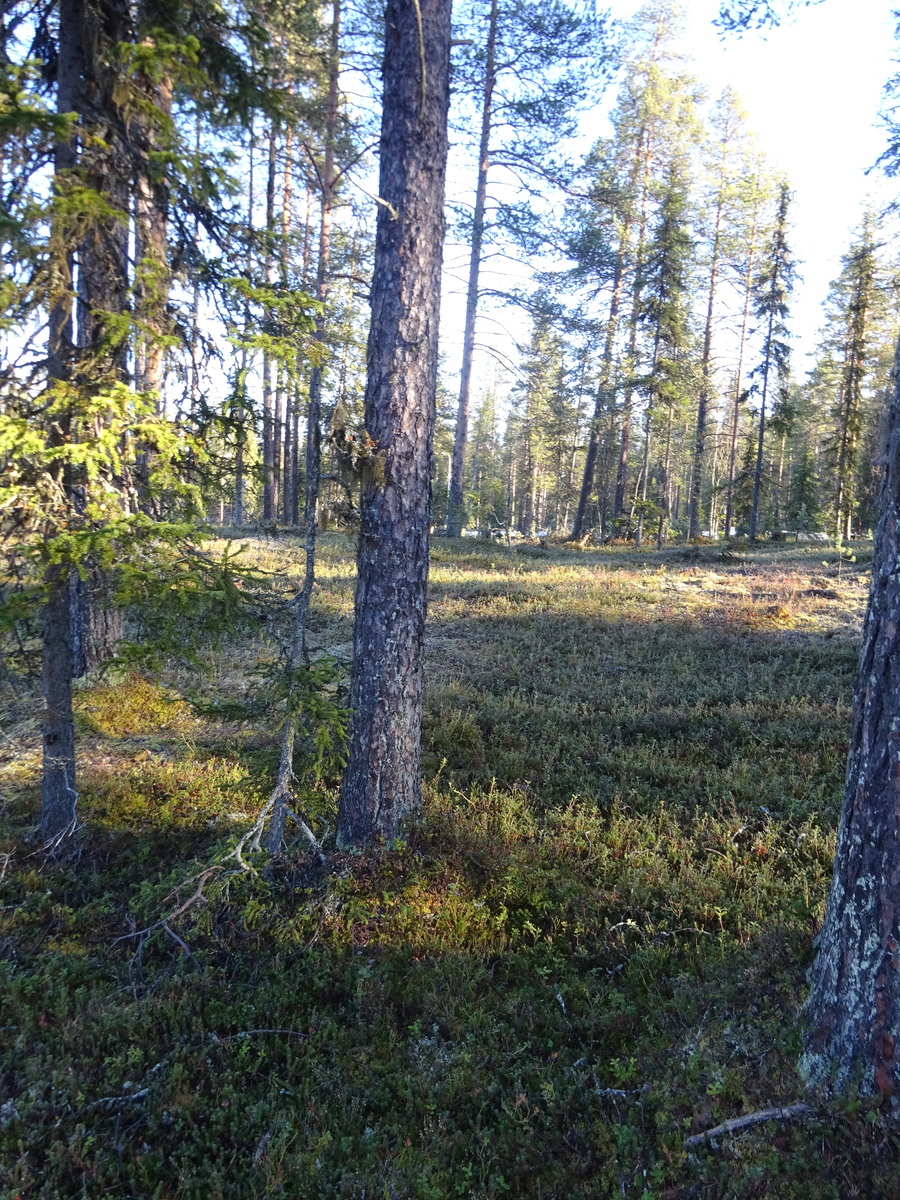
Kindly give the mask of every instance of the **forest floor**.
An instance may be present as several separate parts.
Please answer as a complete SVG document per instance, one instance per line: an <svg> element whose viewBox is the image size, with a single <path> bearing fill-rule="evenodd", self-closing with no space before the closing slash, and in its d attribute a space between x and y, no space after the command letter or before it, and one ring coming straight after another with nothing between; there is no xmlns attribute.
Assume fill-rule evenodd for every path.
<svg viewBox="0 0 900 1200"><path fill-rule="evenodd" d="M33 832L39 803L36 706L24 698L6 705L0 757L0 1198L48 1200L79 1196L179 1200L553 1198L842 1200L900 1196L900 1127L873 1103L817 1104L797 1120L770 1121L687 1148L684 1141L742 1114L808 1099L796 1072L805 981L830 876L871 547L861 546L852 562L823 545L585 550L437 540L433 551L424 745L426 816L398 849L369 859L330 855L325 869L300 841L254 876L222 863L271 786L279 734L254 720L214 720L186 703L191 678L173 663L158 681L133 674L92 681L78 690L81 834L68 860L44 861ZM323 539L312 635L339 662L350 655L353 573L351 544L338 534ZM206 684L233 698L272 649L261 633L208 656ZM261 566L299 576L303 554L287 539L249 543L247 554ZM333 823L335 780L324 780L303 799L313 821ZM171 913L205 869L204 899L148 936L123 938Z"/></svg>

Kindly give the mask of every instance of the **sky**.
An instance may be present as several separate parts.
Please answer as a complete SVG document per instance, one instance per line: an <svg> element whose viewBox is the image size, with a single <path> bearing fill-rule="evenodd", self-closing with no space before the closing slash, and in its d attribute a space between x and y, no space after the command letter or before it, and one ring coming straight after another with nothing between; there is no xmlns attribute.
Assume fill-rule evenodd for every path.
<svg viewBox="0 0 900 1200"><path fill-rule="evenodd" d="M794 193L791 244L801 278L791 305L795 374L805 374L822 319L822 304L869 199L881 208L900 188L900 180L886 180L878 169L868 174L885 147L886 133L876 125L885 81L898 70L891 0L827 0L800 9L782 26L761 32L722 33L712 25L718 11L718 0L685 0L685 34L680 47L695 74L714 98L728 84L737 91L748 114L748 124L774 166L786 172ZM448 268L444 302L443 341L447 376L458 370L463 314L464 258L448 246ZM527 324L507 311L479 322L478 341L492 343L499 354L515 356L514 340L527 336ZM587 118L585 129L587 144L609 131L605 115L614 97L616 87L609 88L605 104ZM628 20L640 5L638 0L599 0L617 20ZM449 192L466 193L467 181L450 179ZM490 373L485 359L476 379Z"/></svg>
<svg viewBox="0 0 900 1200"><path fill-rule="evenodd" d="M900 180L885 180L880 169L867 174L885 148L886 132L876 125L884 84L897 69L893 62L897 54L890 0L830 0L798 10L792 20L773 30L724 35L712 25L718 10L717 0L690 0L686 8L687 30L683 45L696 63L696 72L715 96L729 83L740 95L763 150L787 176L794 192L792 246L802 277L791 308L798 369L803 352L812 351L821 317L821 305L869 197L883 206L900 186ZM631 15L638 5L615 0L611 9L616 17Z"/></svg>

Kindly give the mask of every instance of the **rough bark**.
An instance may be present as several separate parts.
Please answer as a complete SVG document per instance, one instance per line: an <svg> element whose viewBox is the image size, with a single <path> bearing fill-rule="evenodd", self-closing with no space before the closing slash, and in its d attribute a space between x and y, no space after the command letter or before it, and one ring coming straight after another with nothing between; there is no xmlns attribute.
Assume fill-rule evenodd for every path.
<svg viewBox="0 0 900 1200"><path fill-rule="evenodd" d="M91 49L82 87L82 116L92 135L83 144L78 163L88 185L108 203L111 212L94 222L78 248L79 269L78 306L79 341L89 383L97 387L123 380L127 367L128 345L127 332L117 320L128 307L128 220L131 203L130 186L133 171L126 128L119 102L121 83L110 50L126 39L130 26L128 5L122 0L107 0L103 3L86 7L83 41Z"/></svg>
<svg viewBox="0 0 900 1200"><path fill-rule="evenodd" d="M801 1068L809 1083L844 1092L856 1085L862 1092L894 1097L900 1085L900 1056L896 1053L900 1025L900 678L897 673L900 653L900 465L900 353L898 349L888 419L881 516L876 533L871 586L863 636L844 799L832 883L812 976L812 990L807 1006L809 1030Z"/></svg>
<svg viewBox="0 0 900 1200"><path fill-rule="evenodd" d="M68 570L59 564L49 566L44 575L48 591L42 622L42 747L43 753L41 831L50 840L64 834L75 818L75 765L71 683L74 671L70 613L71 602ZM73 293L73 253L66 249L57 264L49 323L48 350L48 384L70 380L74 361ZM83 43L84 9L82 0L62 0L59 10L57 108L60 113L81 111L85 56ZM67 174L77 166L78 151L74 130L71 137L54 145L55 188L63 190ZM47 434L51 446L62 446L71 438L71 414L64 410L56 415ZM67 500L71 497L71 481L60 463L54 469L56 480ZM59 240L66 240L62 229Z"/></svg>
<svg viewBox="0 0 900 1200"><path fill-rule="evenodd" d="M448 499L447 536L459 537L465 516L464 509L463 482L468 429L472 369L474 354L479 281L485 223L492 117L493 93L496 81L495 54L498 13L498 1L492 0L489 21L478 166L463 339L463 350L460 379L460 387Z"/></svg>
<svg viewBox="0 0 900 1200"><path fill-rule="evenodd" d="M72 714L72 688L73 666L68 577L68 568L55 564L48 569L46 580L50 590L44 610L43 629L42 687L44 706L42 725L42 746L43 750L41 832L48 839L61 838L74 830L77 820L75 781L74 724Z"/></svg>
<svg viewBox="0 0 900 1200"><path fill-rule="evenodd" d="M404 820L421 806L420 747L431 478L437 370L437 348L443 233L449 92L450 0L387 0L380 180L365 407L365 426L374 448L362 486L353 659L349 759L342 784L337 833L338 845L346 850L394 842Z"/></svg>
<svg viewBox="0 0 900 1200"><path fill-rule="evenodd" d="M136 267L134 289L135 314L143 327L136 349L136 385L139 390L159 392L163 382L165 359L164 337L170 332L167 311L171 281L168 244L169 180L154 162L162 148L164 133L171 117L173 98L173 85L170 77L166 74L159 82L144 76L138 76L137 85L146 102L156 110L151 119L144 114L132 123L132 137L140 156L135 179L134 224Z"/></svg>

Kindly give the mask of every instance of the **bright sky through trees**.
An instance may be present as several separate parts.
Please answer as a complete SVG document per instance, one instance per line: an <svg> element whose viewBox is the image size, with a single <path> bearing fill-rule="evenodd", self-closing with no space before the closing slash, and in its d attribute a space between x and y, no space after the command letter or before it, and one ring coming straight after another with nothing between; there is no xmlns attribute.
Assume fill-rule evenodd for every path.
<svg viewBox="0 0 900 1200"><path fill-rule="evenodd" d="M896 189L895 181L885 181L879 169L867 174L885 148L885 135L877 122L884 84L894 72L897 49L890 4L883 0L832 0L800 9L788 23L764 33L722 34L712 24L718 9L717 0L691 0L686 6L685 52L693 59L695 72L714 95L729 83L740 95L762 148L778 167L784 170L794 191L792 244L802 277L792 308L798 371L805 365L799 354L811 351L821 316L820 307L853 230L858 225L867 194L880 206ZM613 0L612 13L626 19L639 7L630 0Z"/></svg>
<svg viewBox="0 0 900 1200"><path fill-rule="evenodd" d="M689 0L685 5L685 34L680 45L690 68L714 99L728 84L735 88L748 114L748 124L773 166L785 172L793 190L791 242L801 277L792 303L791 327L795 374L802 375L810 364L822 320L822 304L869 199L879 210L893 197L898 185L873 167L886 145L886 134L877 122L885 83L896 70L897 45L889 0L830 0L801 8L779 28L762 32L723 33L714 26L719 0ZM455 248L448 247L448 270L443 311L443 341L449 371L457 369L463 317L463 288ZM527 321L514 312L485 313L479 320L478 342L516 359L511 337L521 342L527 335ZM583 121L583 150L608 132L607 116L617 91L613 84L597 109ZM628 21L640 6L640 0L610 0L608 7L615 20ZM468 200L471 183L468 169L449 180L450 192ZM506 262L494 285L509 286L511 266Z"/></svg>

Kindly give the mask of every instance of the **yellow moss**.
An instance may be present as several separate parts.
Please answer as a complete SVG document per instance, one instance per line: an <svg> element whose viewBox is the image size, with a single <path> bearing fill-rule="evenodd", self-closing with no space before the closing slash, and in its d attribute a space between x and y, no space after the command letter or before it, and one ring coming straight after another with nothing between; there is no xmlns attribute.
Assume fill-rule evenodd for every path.
<svg viewBox="0 0 900 1200"><path fill-rule="evenodd" d="M107 737L120 738L155 735L161 731L178 732L194 726L194 719L187 705L168 690L153 684L137 674L131 674L120 681L95 684L79 694L74 703L76 715L80 722L94 732Z"/></svg>

